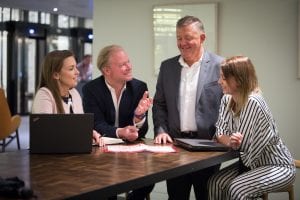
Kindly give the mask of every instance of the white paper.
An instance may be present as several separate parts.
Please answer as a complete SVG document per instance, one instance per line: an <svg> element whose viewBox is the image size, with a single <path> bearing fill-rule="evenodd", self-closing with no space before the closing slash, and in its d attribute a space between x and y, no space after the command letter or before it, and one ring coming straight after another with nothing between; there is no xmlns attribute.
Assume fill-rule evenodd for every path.
<svg viewBox="0 0 300 200"><path fill-rule="evenodd" d="M108 152L141 152L146 151L156 153L172 153L176 152L176 150L173 146L169 145L161 146L163 145L150 145L140 144L136 144L134 145L116 145L108 146L106 147Z"/></svg>
<svg viewBox="0 0 300 200"><path fill-rule="evenodd" d="M104 140L104 144L106 145L119 144L124 143L124 141L122 139L118 138L104 137L100 137Z"/></svg>

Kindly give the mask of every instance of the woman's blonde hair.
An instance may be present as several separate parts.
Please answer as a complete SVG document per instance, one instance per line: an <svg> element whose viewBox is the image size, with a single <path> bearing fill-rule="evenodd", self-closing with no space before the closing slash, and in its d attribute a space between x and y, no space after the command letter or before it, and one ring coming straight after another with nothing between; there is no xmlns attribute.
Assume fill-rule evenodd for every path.
<svg viewBox="0 0 300 200"><path fill-rule="evenodd" d="M259 90L258 85L258 81L254 67L251 61L248 57L242 56L234 56L232 57L227 59L221 64L221 68L223 75L226 80L228 80L232 78L236 81L237 84L238 94L237 98L234 102L231 98L229 105L228 105L230 109L234 110L235 114L239 116L242 109L246 104L248 100L248 96L253 92L258 92Z"/></svg>

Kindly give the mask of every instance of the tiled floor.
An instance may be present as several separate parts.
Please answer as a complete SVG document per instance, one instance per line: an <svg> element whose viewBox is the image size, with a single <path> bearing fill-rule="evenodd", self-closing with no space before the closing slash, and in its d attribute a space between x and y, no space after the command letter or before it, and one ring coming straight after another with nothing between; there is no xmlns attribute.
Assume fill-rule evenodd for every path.
<svg viewBox="0 0 300 200"><path fill-rule="evenodd" d="M23 116L21 125L19 129L19 134L21 146L21 149L28 149L29 147L29 117L27 116ZM167 200L168 198L168 194L167 196L165 181L164 181L156 184L154 189L151 194L151 200ZM16 141L12 141L12 142L8 147L7 145L6 151L16 151L17 149ZM191 196L191 198L189 199L193 200L195 199L192 191ZM125 195L120 195L123 196ZM124 198L119 198L122 199Z"/></svg>

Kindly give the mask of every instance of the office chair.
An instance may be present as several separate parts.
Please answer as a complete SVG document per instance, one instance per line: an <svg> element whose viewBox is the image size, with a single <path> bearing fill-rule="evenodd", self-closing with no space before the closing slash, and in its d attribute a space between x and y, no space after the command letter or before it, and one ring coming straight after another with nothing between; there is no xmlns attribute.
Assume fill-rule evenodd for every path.
<svg viewBox="0 0 300 200"><path fill-rule="evenodd" d="M6 146L10 144L13 140L14 139L16 139L17 143L18 149L20 149L20 145L19 138L18 129L20 125L21 121L21 117L18 115L11 116L11 113L5 95L4 89L0 87L0 142L0 146L2 146L2 152L6 152L5 151Z"/></svg>
<svg viewBox="0 0 300 200"><path fill-rule="evenodd" d="M293 200L295 199L294 196L294 185L293 183L289 185L285 188L278 190L279 191L275 191L269 192L271 193L275 193L288 192L289 198L289 200ZM296 168L300 168L300 160L295 160L295 162ZM263 193L262 199L264 200L268 200L268 195L269 193L265 193L264 195Z"/></svg>

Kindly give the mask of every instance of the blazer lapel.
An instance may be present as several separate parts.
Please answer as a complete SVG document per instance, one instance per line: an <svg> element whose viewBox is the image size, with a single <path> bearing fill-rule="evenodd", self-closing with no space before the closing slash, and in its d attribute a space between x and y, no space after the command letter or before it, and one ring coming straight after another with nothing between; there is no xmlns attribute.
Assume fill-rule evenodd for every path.
<svg viewBox="0 0 300 200"><path fill-rule="evenodd" d="M108 107L108 109L107 116L105 116L110 118L108 120L115 122L115 119L116 113L112 97L111 93L109 89L106 84L104 79L102 75L102 84L98 84L102 87L99 87L99 94L102 94L101 97L105 99L105 105L103 105ZM99 97L100 99L100 95Z"/></svg>
<svg viewBox="0 0 300 200"><path fill-rule="evenodd" d="M126 87L126 88L122 95L122 97L120 101L119 110L119 118L126 118L127 120L127 116L128 114L126 113L130 113L127 111L130 111L132 107L132 92L130 87L128 87L128 83ZM120 123L120 120L119 121Z"/></svg>
<svg viewBox="0 0 300 200"><path fill-rule="evenodd" d="M201 63L200 71L198 81L197 93L196 102L199 102L200 97L203 89L203 87L206 81L208 67L208 63L210 62L207 52L205 50L204 54L203 59Z"/></svg>
<svg viewBox="0 0 300 200"><path fill-rule="evenodd" d="M182 67L179 62L179 57L175 66L174 64L174 71L173 69L174 77L173 75L174 79L174 88L176 88L176 105L178 116L178 120L179 118L179 112L180 108L179 99L179 93L180 87L181 73Z"/></svg>

